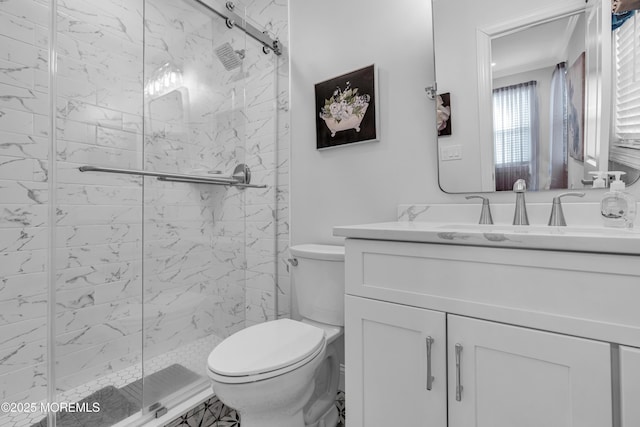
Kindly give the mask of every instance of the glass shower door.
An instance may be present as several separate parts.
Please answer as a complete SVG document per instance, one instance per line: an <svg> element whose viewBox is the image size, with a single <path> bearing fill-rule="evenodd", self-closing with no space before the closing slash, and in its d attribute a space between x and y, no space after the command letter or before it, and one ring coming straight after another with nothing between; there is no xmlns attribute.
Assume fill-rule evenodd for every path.
<svg viewBox="0 0 640 427"><path fill-rule="evenodd" d="M46 416L40 411L26 412L17 406L46 399L50 382L47 370L50 359L47 352L48 313L47 309L49 272L47 256L49 246L50 218L48 166L50 162L48 54L47 37L50 27L49 17L50 5L33 0L9 0L0 2L0 107L0 402L7 406L0 407L0 426L28 426Z"/></svg>
<svg viewBox="0 0 640 427"><path fill-rule="evenodd" d="M245 190L237 187L164 181L145 177L144 190L144 273L143 278L144 312L143 330L144 378L142 385L143 407L154 413L209 387L205 361L212 349L225 337L244 326L245 288ZM201 7L195 1L145 0L144 88L145 106L143 167L147 170L206 176L230 176L237 165L245 162L245 140L244 88L247 71L245 33L227 27L224 20ZM234 13L242 13L237 5Z"/></svg>
<svg viewBox="0 0 640 427"><path fill-rule="evenodd" d="M52 373L56 392L53 401L97 404L99 411L63 412L57 414L57 426L110 426L130 417L139 416L142 403L140 398L127 392L126 386L142 381L143 213L143 182L140 176L79 171L84 165L139 170L143 167L143 64L142 57L144 0L56 0L56 30L53 41L57 58L55 77L55 143L56 211L55 292L49 302L54 308L52 340L55 363Z"/></svg>
<svg viewBox="0 0 640 427"><path fill-rule="evenodd" d="M275 318L277 184L276 57L194 0L0 0L0 174L0 391L4 401L79 404L86 409L75 413L59 411L48 418L58 426L108 426L120 423L142 424L159 410L209 388L205 358L221 340L246 326ZM81 172L82 166L181 173L217 177L229 175L243 162L252 168L252 184L263 184L265 189L163 181L134 174ZM47 425L46 413L0 414L0 425L14 427ZM236 3L234 13L244 22L246 8ZM55 55L57 67L49 67L49 55Z"/></svg>

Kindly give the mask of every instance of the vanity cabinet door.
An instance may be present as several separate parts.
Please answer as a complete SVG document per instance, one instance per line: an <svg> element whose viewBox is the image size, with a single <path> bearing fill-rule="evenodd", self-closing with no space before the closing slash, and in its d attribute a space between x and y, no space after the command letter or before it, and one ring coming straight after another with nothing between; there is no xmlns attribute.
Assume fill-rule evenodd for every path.
<svg viewBox="0 0 640 427"><path fill-rule="evenodd" d="M640 349L620 346L620 378L621 400L621 427L635 427L640 426Z"/></svg>
<svg viewBox="0 0 640 427"><path fill-rule="evenodd" d="M452 315L447 318L448 335L449 427L487 426L496 427L610 427L612 423L610 347L607 343Z"/></svg>
<svg viewBox="0 0 640 427"><path fill-rule="evenodd" d="M358 297L346 296L345 313L345 345L346 407L349 427L386 427L390 426L433 427L446 427L446 356L445 313L438 312ZM430 357L428 357L427 345L430 338ZM432 380L428 382L429 362Z"/></svg>

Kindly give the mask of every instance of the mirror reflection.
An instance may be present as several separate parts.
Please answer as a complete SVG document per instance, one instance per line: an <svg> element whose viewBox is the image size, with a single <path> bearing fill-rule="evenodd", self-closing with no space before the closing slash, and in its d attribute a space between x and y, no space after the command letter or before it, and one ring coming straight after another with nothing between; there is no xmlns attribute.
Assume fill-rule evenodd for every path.
<svg viewBox="0 0 640 427"><path fill-rule="evenodd" d="M629 52L637 52L629 41L621 41L618 33L635 23L635 16L611 32L611 5L608 0L573 1L556 2L540 1L535 3L516 0L459 1L433 0L437 83L439 95L447 97L447 108L455 124L448 134L439 133L439 184L445 192L511 191L516 179L525 179L528 190L591 188L595 171L625 170L627 183L634 182L640 169L640 148L637 144L640 134L620 135L620 123L640 119L640 108L632 112L621 111L631 102L640 105L640 92L631 100L620 101L614 88L620 81L620 63L626 63ZM466 9L464 16L456 11L461 7Z"/></svg>
<svg viewBox="0 0 640 427"><path fill-rule="evenodd" d="M491 39L493 125L495 185L497 191L511 190L514 182L520 178L525 179L528 190L569 188L569 173L572 177L572 183L579 182L584 175L583 158L570 162L570 158L578 157L584 132L583 115L578 113L583 110L584 80L584 12L556 19Z"/></svg>

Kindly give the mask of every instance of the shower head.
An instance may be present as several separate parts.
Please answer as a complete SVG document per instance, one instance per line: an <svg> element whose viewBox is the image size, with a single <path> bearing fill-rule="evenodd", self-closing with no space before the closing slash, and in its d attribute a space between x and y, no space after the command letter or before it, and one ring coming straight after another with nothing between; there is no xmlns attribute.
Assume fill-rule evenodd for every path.
<svg viewBox="0 0 640 427"><path fill-rule="evenodd" d="M232 70L237 68L242 65L242 59L245 57L244 50L234 50L232 46L227 42L220 46L215 49L216 55L222 63L226 70Z"/></svg>

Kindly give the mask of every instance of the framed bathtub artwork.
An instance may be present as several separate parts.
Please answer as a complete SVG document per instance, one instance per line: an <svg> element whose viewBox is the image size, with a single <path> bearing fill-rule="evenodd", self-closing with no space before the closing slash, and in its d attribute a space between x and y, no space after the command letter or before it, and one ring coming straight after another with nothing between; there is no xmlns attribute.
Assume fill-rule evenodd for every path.
<svg viewBox="0 0 640 427"><path fill-rule="evenodd" d="M377 73L374 65L365 67L319 83L315 84L316 124L316 134L317 150L357 143L377 141L379 137L379 129L377 91Z"/></svg>

